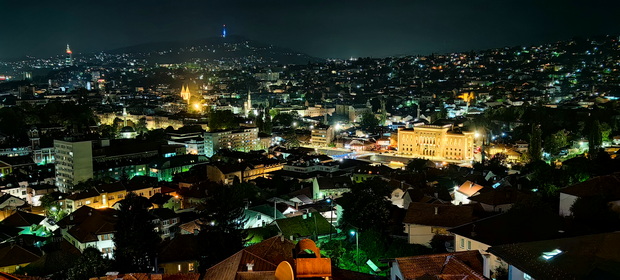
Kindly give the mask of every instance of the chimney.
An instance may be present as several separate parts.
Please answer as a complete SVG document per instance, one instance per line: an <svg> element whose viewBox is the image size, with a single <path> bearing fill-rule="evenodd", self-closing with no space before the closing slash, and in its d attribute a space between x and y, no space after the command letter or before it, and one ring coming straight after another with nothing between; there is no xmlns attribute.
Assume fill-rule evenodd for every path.
<svg viewBox="0 0 620 280"><path fill-rule="evenodd" d="M247 268L247 271L253 271L254 261L253 259L251 262L246 264Z"/></svg>
<svg viewBox="0 0 620 280"><path fill-rule="evenodd" d="M435 209L435 215L438 215L438 211L439 207L436 206Z"/></svg>

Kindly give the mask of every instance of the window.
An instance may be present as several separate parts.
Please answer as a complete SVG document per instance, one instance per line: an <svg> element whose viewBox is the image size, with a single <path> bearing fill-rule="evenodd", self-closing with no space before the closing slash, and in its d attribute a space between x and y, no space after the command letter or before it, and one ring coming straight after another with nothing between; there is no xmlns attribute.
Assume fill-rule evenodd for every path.
<svg viewBox="0 0 620 280"><path fill-rule="evenodd" d="M467 250L471 250L471 241L468 240L467 243Z"/></svg>
<svg viewBox="0 0 620 280"><path fill-rule="evenodd" d="M257 216L257 220L261 220L261 218L262 218L260 214L258 215Z"/></svg>
<svg viewBox="0 0 620 280"><path fill-rule="evenodd" d="M464 238L461 238L460 241L460 248L464 248Z"/></svg>
<svg viewBox="0 0 620 280"><path fill-rule="evenodd" d="M179 264L178 267L178 272L182 271L181 270L181 264Z"/></svg>
<svg viewBox="0 0 620 280"><path fill-rule="evenodd" d="M188 271L190 272L194 272L194 263L189 263L188 266Z"/></svg>

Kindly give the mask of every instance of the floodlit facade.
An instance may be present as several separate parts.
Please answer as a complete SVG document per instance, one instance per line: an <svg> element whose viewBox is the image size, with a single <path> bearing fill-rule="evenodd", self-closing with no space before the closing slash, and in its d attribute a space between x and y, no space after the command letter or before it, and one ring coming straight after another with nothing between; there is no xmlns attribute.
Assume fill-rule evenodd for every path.
<svg viewBox="0 0 620 280"><path fill-rule="evenodd" d="M410 129L399 129L398 134L398 149L400 154L422 158L441 161L466 161L474 159L474 133L472 132L454 130L451 125L440 126L432 125L423 125Z"/></svg>
<svg viewBox="0 0 620 280"><path fill-rule="evenodd" d="M322 147L326 147L332 144L334 137L334 130L332 126L324 125L320 125L322 126L317 126L312 129L311 136L311 140L310 140L312 145Z"/></svg>

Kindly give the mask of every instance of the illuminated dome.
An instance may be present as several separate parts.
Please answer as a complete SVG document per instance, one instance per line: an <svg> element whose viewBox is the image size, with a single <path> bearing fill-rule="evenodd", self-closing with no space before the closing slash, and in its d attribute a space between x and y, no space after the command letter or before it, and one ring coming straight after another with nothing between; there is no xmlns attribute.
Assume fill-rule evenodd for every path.
<svg viewBox="0 0 620 280"><path fill-rule="evenodd" d="M121 128L120 133L128 133L135 132L135 129L133 127L129 126L124 126L126 127Z"/></svg>

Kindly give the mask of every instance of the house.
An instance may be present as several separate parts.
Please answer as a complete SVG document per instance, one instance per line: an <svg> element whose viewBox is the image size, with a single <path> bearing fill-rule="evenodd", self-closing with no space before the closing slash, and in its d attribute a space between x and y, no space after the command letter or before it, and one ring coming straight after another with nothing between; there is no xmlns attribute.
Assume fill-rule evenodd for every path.
<svg viewBox="0 0 620 280"><path fill-rule="evenodd" d="M2 225L10 227L22 229L21 230L20 234L32 234L38 230L38 227L45 218L44 216L34 214L22 211L15 211L13 214L1 221ZM36 229L33 232L32 229Z"/></svg>
<svg viewBox="0 0 620 280"><path fill-rule="evenodd" d="M560 201L559 214L564 217L572 215L571 208L572 206L578 198L583 198L599 196L603 197L609 202L611 207L617 211L620 210L620 174L616 173L611 175L601 176L590 179L586 181L569 186L560 190Z"/></svg>
<svg viewBox="0 0 620 280"><path fill-rule="evenodd" d="M203 279L233 280L240 279L271 279L266 276L273 276L278 264L285 261L289 263L293 263L293 252L295 245L293 242L280 236L275 236L252 246L245 248L207 270ZM265 277L248 278L252 276L247 274Z"/></svg>
<svg viewBox="0 0 620 280"><path fill-rule="evenodd" d="M198 262L200 258L198 240L196 235L190 234L192 235L180 235L176 236L170 240L163 242L158 254L158 266L165 273L189 273L196 272L198 268Z"/></svg>
<svg viewBox="0 0 620 280"><path fill-rule="evenodd" d="M19 269L20 267L24 267L29 264L37 260L41 257L40 253L35 253L36 251L27 249L21 246L14 244L4 244L0 249L0 272L7 273L13 273Z"/></svg>
<svg viewBox="0 0 620 280"><path fill-rule="evenodd" d="M617 250L620 246L620 232L589 235L566 238L492 246L487 251L499 257L508 264L509 280L548 279L620 279L620 255Z"/></svg>
<svg viewBox="0 0 620 280"><path fill-rule="evenodd" d="M244 216L246 220L244 224L244 229L252 228L263 227L270 224L277 219L281 219L286 217L282 213L272 206L267 204L263 204L249 208L244 210Z"/></svg>
<svg viewBox="0 0 620 280"><path fill-rule="evenodd" d="M432 239L436 236L441 236L450 237L445 239L450 241L452 234L447 230L476 220L474 213L474 207L468 205L458 206L450 204L431 204L425 203L411 202L404 219L405 228L404 232L408 235L408 242L411 244L420 244L429 246Z"/></svg>
<svg viewBox="0 0 620 280"><path fill-rule="evenodd" d="M113 183L100 185L88 190L77 193L74 193L66 197L64 205L65 209L71 212L74 211L83 206L88 206L92 208L107 208L112 207L118 202L125 198L128 193L132 192L144 197L149 198L156 194L161 192L161 187L158 186L156 177L154 178L143 176L134 176L129 182L125 184L119 181Z"/></svg>
<svg viewBox="0 0 620 280"><path fill-rule="evenodd" d="M207 171L207 176L211 181L226 184L232 184L236 178L241 182L246 182L260 177L262 178L266 177L269 173L282 169L282 164L276 160L264 160L259 163L251 163L247 162L237 163L229 163L219 162L211 163L206 165Z"/></svg>
<svg viewBox="0 0 620 280"><path fill-rule="evenodd" d="M275 220L275 225L284 236L292 240L297 240L310 237L315 237L327 235L331 233L336 233L336 230L325 217L317 213L309 213L293 217Z"/></svg>
<svg viewBox="0 0 620 280"><path fill-rule="evenodd" d="M518 190L511 188L503 188L501 189L494 189L469 198L472 203L478 203L487 212L505 212L509 210L516 202L522 201L527 199L531 196Z"/></svg>
<svg viewBox="0 0 620 280"><path fill-rule="evenodd" d="M111 208L107 208L95 209L85 205L62 219L57 223L61 230L61 234L65 240L81 251L89 247L93 247L101 251L103 255L111 258L113 255L114 245L113 238L115 231L115 227L118 217L118 211Z"/></svg>
<svg viewBox="0 0 620 280"><path fill-rule="evenodd" d="M489 279L482 275L483 269L483 261L482 257L478 251L465 251L461 252L447 253L409 257L397 258L392 261L390 270L391 280L442 279L479 280L484 280Z"/></svg>
<svg viewBox="0 0 620 280"><path fill-rule="evenodd" d="M44 195L53 193L58 190L56 186L49 184L40 184L34 185L30 184L27 188L27 199L28 203L34 206L41 206L41 199Z"/></svg>
<svg viewBox="0 0 620 280"><path fill-rule="evenodd" d="M317 200L327 198L336 198L341 197L343 193L349 192L352 185L351 177L347 176L339 176L337 177L322 177L314 178L312 183L313 187L313 199Z"/></svg>
<svg viewBox="0 0 620 280"><path fill-rule="evenodd" d="M454 236L455 250L458 252L462 251L479 250L483 257L485 262L485 266L484 277L492 277L494 272L500 267L507 268L507 264L499 258L488 251L489 247L515 243L543 240L557 238L562 236L562 221L560 217L551 212L530 208L517 211L511 211L475 221L449 230Z"/></svg>
<svg viewBox="0 0 620 280"><path fill-rule="evenodd" d="M452 203L456 205L465 204L469 204L470 202L469 198L474 196L480 194L480 192L484 187L481 185L475 183L468 180L454 190L454 199Z"/></svg>
<svg viewBox="0 0 620 280"><path fill-rule="evenodd" d="M13 210L25 205L26 201L20 198L13 196L9 194L3 194L0 198L0 209L7 210Z"/></svg>
<svg viewBox="0 0 620 280"><path fill-rule="evenodd" d="M232 280L241 279L302 279L306 278L315 279L333 279L337 280L354 279L364 279L362 278L332 278L332 272L331 259L321 257L320 251L312 240L306 239L300 240L296 245L282 236L276 236L246 248L208 269L205 274L204 279ZM288 278L276 278L275 276L278 271L287 271Z"/></svg>
<svg viewBox="0 0 620 280"><path fill-rule="evenodd" d="M123 274L116 272L107 272L106 276L98 277L93 277L88 280L108 280L112 279L117 280L200 280L200 274L196 273L185 273L167 274L169 273L160 274L152 273L154 274L144 273L127 273Z"/></svg>
<svg viewBox="0 0 620 280"><path fill-rule="evenodd" d="M179 216L172 210L167 208L156 208L149 211L153 218L152 222L155 226L155 230L159 233L161 238L164 240L171 237L174 237L177 231L177 227L180 220Z"/></svg>

